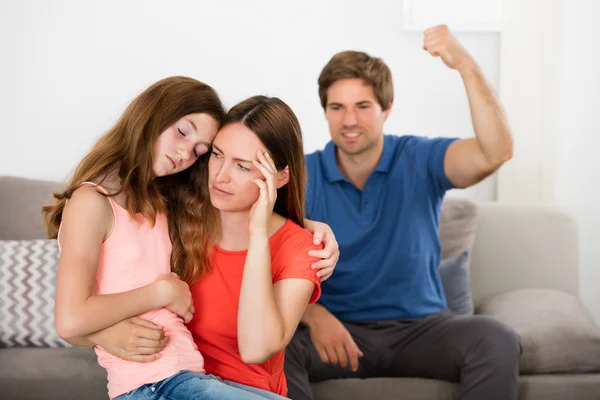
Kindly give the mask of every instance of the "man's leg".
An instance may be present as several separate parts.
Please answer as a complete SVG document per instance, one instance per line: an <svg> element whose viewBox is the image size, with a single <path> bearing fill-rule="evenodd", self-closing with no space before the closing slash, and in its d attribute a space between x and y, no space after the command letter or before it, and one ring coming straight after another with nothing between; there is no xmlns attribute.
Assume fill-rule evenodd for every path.
<svg viewBox="0 0 600 400"><path fill-rule="evenodd" d="M381 337L381 342L391 350L382 357L382 371L384 376L419 377L430 378L461 383L460 400L516 400L521 349L518 335L508 326L493 318L484 316L455 316L450 312L446 310L415 322L399 321L389 321L389 325Z"/></svg>
<svg viewBox="0 0 600 400"><path fill-rule="evenodd" d="M261 389L251 386L245 385L232 381L224 380L223 382L227 385L243 390L247 392L257 394L262 398L266 400L285 400L288 398L266 390Z"/></svg>
<svg viewBox="0 0 600 400"><path fill-rule="evenodd" d="M343 368L337 365L323 363L311 341L309 328L303 326L299 326L294 336L286 348L285 359L285 371L288 388L288 397L293 400L313 400L314 398L309 382L316 382L330 379L349 378L363 378L375 376L377 355L373 335L369 328L368 324L357 324L343 323L364 356L359 359L359 369L354 373L350 366Z"/></svg>

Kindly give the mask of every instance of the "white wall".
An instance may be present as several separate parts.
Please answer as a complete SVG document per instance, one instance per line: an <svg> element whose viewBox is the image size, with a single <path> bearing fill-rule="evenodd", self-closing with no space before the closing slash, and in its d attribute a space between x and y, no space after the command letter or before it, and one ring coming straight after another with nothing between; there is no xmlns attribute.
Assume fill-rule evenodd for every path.
<svg viewBox="0 0 600 400"><path fill-rule="evenodd" d="M561 207L575 218L579 226L580 261L579 272L581 298L600 325L600 248L597 231L600 226L600 210L598 206L600 195L600 168L597 163L600 146L600 121L598 117L600 110L600 47L596 43L599 32L596 16L600 14L600 3L596 0L505 0L506 21L502 35L501 56L500 90L510 116L515 140L514 158L501 171L498 178L498 201L524 203L549 203Z"/></svg>
<svg viewBox="0 0 600 400"><path fill-rule="evenodd" d="M580 229L580 278L582 299L589 307L600 325L600 241L599 237L600 223L600 168L598 163L600 152L600 64L600 46L596 43L600 32L596 18L600 13L600 3L596 0L577 0L565 2L565 45L563 103L564 107L563 132L558 143L556 166L555 197L556 203L564 207L577 219Z"/></svg>
<svg viewBox="0 0 600 400"><path fill-rule="evenodd" d="M421 34L402 31L402 2L395 0L349 1L306 1L292 5L288 2L231 0L227 2L173 1L76 1L24 0L0 3L0 48L2 52L0 67L0 174L58 180L65 180L97 137L111 126L128 103L151 83L170 75L188 75L209 83L219 91L228 107L251 95L263 93L282 97L296 112L303 126L307 153L323 147L329 137L318 99L316 81L320 70L335 52L348 49L363 50L383 58L391 67L395 81L396 99L393 112L386 126L386 132L465 137L473 135L466 97L459 75L423 51ZM465 47L473 54L493 86L497 88L499 41L498 34L458 34ZM467 191L453 194L479 200L495 199L495 176Z"/></svg>

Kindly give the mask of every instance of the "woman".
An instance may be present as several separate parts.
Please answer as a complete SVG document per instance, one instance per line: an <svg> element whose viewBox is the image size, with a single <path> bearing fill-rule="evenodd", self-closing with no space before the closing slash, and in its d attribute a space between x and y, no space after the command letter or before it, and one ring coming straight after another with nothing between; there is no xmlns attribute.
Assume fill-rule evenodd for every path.
<svg viewBox="0 0 600 400"><path fill-rule="evenodd" d="M300 126L292 110L280 99L256 96L242 102L229 111L214 141L208 165L208 179L200 181L208 190L213 212L204 215L214 231L205 233L214 244L209 270L191 287L196 311L188 326L199 349L204 354L206 371L228 380L267 390L285 396L287 389L283 372L284 348L289 342L308 304L317 300L320 294L320 283L311 267L313 260L307 252L321 248L313 244L312 235L303 228L306 172ZM202 242L204 236L200 233L194 241Z"/></svg>

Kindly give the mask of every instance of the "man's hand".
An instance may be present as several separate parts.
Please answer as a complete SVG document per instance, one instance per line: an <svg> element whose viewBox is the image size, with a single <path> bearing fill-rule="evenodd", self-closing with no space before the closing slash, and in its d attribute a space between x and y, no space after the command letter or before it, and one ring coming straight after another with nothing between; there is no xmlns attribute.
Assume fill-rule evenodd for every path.
<svg viewBox="0 0 600 400"><path fill-rule="evenodd" d="M364 355L354 341L348 331L338 319L321 305L316 304L309 307L306 314L310 313L310 317L305 314L305 320L310 330L310 337L321 359L324 363L337 364L344 368L350 364L352 371L358 371L358 359Z"/></svg>
<svg viewBox="0 0 600 400"><path fill-rule="evenodd" d="M320 280L322 282L329 278L333 273L340 255L339 249L339 245L331 228L327 224L315 221L305 219L305 228L314 234L313 238L313 242L315 245L324 244L324 249L320 250L311 250L308 254L312 257L320 258L321 260L312 264L312 269L319 269L317 276Z"/></svg>
<svg viewBox="0 0 600 400"><path fill-rule="evenodd" d="M112 326L101 331L88 335L88 340L101 347L109 353L124 360L144 363L156 360L161 352L169 342L169 337L164 335L163 327L146 320L137 317L133 317Z"/></svg>
<svg viewBox="0 0 600 400"><path fill-rule="evenodd" d="M470 67L475 63L473 59L454 36L446 25L441 25L424 30L424 44L423 49L427 51L434 57L440 57L447 66L452 69L459 70Z"/></svg>

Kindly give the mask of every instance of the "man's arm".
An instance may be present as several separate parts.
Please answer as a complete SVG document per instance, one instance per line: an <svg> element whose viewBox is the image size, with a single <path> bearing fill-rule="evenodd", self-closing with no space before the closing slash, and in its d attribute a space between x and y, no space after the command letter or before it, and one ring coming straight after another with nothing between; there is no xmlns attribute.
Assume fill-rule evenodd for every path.
<svg viewBox="0 0 600 400"><path fill-rule="evenodd" d="M499 101L477 65L471 56L460 44L446 26L438 26L425 31L424 48L432 55L440 58L449 68L458 70L463 80L469 102L472 120L476 138L457 141L449 146L444 159L444 170L449 180L455 187L464 188L479 182L497 170L501 165L512 157L513 149L513 140L505 114Z"/></svg>
<svg viewBox="0 0 600 400"><path fill-rule="evenodd" d="M363 354L344 325L331 313L322 305L316 303L308 306L300 322L309 328L311 340L319 356L324 363L338 364L345 369L349 364L352 370L357 372L359 364L359 358L363 357Z"/></svg>

